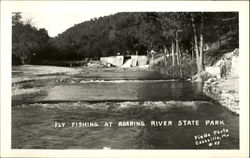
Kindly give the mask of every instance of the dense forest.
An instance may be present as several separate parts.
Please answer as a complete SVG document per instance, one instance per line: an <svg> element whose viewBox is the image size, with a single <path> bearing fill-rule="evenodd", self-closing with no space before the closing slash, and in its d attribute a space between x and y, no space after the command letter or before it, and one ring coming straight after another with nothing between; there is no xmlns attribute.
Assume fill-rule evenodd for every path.
<svg viewBox="0 0 250 158"><path fill-rule="evenodd" d="M81 60L87 58L98 58L102 56L109 56L118 54L133 54L146 55L152 50L157 53L172 54L171 65L181 64L183 56L188 56L196 62L198 73L204 69L204 54L210 45L216 42L219 48L226 47L223 43L226 34L230 34L233 38L233 42L229 43L238 48L238 12L122 12L107 16L92 19L75 25L53 38L49 37L46 29L38 29L34 27L30 21L23 21L20 12L15 12L12 16L12 55L14 64L37 64L42 61L75 60Z"/></svg>

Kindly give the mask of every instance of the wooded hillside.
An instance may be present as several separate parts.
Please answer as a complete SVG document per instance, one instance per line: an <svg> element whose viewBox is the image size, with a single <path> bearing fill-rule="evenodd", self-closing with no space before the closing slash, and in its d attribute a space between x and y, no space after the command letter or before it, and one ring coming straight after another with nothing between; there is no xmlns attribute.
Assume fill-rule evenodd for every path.
<svg viewBox="0 0 250 158"><path fill-rule="evenodd" d="M120 54L143 54L147 55L151 50L160 53L172 55L172 65L180 64L184 55L196 60L198 72L204 70L204 53L216 50L223 49L223 47L238 47L238 12L121 12L113 15L92 19L73 26L54 38L49 38L46 29L38 29L28 23L22 22L21 13L13 13L12 55L14 63L18 63L26 64L30 63L35 64L45 60L81 60L85 58L98 58L102 56L108 56Z"/></svg>

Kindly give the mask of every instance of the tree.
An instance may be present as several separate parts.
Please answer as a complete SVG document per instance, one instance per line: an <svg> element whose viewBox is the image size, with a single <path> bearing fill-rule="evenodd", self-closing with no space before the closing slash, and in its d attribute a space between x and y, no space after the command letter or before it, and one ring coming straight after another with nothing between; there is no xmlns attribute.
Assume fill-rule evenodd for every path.
<svg viewBox="0 0 250 158"><path fill-rule="evenodd" d="M200 30L199 35L196 28L196 25L199 23L195 21L195 17L194 13L191 13L191 18L193 31L194 39L194 45L196 57L196 61L198 72L199 73L203 71L204 71L204 67L203 50L203 30L204 20L203 13L201 13L200 21L199 25L200 23ZM200 40L198 44L198 41L198 37L200 37Z"/></svg>
<svg viewBox="0 0 250 158"><path fill-rule="evenodd" d="M21 12L13 12L12 15L12 25L14 25L22 23L21 18L22 20Z"/></svg>
<svg viewBox="0 0 250 158"><path fill-rule="evenodd" d="M14 62L15 63L21 62L19 63L24 64L30 64L35 57L38 56L45 50L47 42L49 39L49 37L46 30L44 29L39 29L39 30L33 26L27 23L23 23L21 20L21 13L19 12L17 13L13 13L12 20L12 54Z"/></svg>
<svg viewBox="0 0 250 158"><path fill-rule="evenodd" d="M137 52L142 55L153 49L155 52L163 52L167 57L167 53L172 54L169 62L173 66L182 68L182 59L185 54L193 58L191 59L196 59L197 68L199 72L204 71L204 45L210 42L215 42L219 41L223 47L223 35L230 30L234 31L237 26L237 13L233 13L203 12L205 13L195 12L192 13L188 12L123 12L108 16L97 18L77 24L60 34L55 38L51 40L53 48L57 53L56 58L65 59L78 59L95 56L110 56L118 54L116 53L125 54L129 50L133 55ZM216 35L211 33L211 32L216 33Z"/></svg>

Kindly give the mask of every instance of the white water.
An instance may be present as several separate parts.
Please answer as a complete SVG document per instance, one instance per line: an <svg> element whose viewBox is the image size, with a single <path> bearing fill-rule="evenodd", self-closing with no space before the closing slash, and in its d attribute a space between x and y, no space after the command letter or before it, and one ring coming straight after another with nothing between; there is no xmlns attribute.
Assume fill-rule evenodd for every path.
<svg viewBox="0 0 250 158"><path fill-rule="evenodd" d="M83 80L79 82L82 83L106 83L104 82L113 83L121 83L128 82L126 83L133 82L144 82L142 83L149 82L162 82L175 81L179 81L175 79L170 79L168 80Z"/></svg>
<svg viewBox="0 0 250 158"><path fill-rule="evenodd" d="M122 66L123 67L131 67L132 61L132 59L130 59L126 61Z"/></svg>

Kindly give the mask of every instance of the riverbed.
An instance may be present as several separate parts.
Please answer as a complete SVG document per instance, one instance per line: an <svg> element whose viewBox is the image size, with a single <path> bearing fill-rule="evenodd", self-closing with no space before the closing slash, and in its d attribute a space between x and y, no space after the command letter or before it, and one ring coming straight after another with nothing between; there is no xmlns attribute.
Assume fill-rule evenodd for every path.
<svg viewBox="0 0 250 158"><path fill-rule="evenodd" d="M239 116L231 112L208 97L202 92L203 84L184 81L174 80L167 76L163 76L157 72L147 70L135 69L102 68L98 69L78 68L69 68L32 66L13 67L12 85L16 95L12 96L12 148L17 149L239 149ZM24 89L29 89L28 94ZM31 91L36 88L38 91Z"/></svg>

